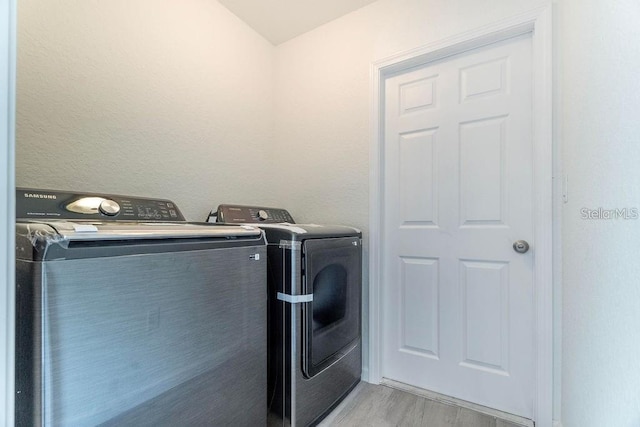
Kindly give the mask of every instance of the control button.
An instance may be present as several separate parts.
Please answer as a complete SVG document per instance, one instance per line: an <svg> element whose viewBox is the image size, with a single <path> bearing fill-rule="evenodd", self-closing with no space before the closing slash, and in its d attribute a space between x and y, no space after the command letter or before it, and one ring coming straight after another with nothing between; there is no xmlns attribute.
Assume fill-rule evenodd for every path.
<svg viewBox="0 0 640 427"><path fill-rule="evenodd" d="M106 199L101 202L99 206L99 211L103 214L109 216L113 216L117 215L120 211L120 205L116 202L112 200Z"/></svg>
<svg viewBox="0 0 640 427"><path fill-rule="evenodd" d="M266 220L270 217L269 216L267 212L263 210L259 210L258 213L258 219L262 221Z"/></svg>

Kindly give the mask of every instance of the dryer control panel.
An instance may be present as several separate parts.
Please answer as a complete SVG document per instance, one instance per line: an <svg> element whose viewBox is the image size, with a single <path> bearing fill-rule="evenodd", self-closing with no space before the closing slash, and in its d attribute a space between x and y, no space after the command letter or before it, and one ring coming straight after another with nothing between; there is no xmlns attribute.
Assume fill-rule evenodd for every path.
<svg viewBox="0 0 640 427"><path fill-rule="evenodd" d="M220 204L217 209L217 222L230 224L247 223L295 223L292 217L287 210L279 208L274 208L254 206Z"/></svg>

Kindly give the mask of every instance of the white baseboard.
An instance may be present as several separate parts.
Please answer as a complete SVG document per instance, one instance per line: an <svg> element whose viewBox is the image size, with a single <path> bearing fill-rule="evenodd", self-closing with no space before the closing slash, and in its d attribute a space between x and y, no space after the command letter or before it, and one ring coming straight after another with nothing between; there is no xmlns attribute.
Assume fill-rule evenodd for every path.
<svg viewBox="0 0 640 427"><path fill-rule="evenodd" d="M553 427L563 427L561 421L555 420L553 422Z"/></svg>

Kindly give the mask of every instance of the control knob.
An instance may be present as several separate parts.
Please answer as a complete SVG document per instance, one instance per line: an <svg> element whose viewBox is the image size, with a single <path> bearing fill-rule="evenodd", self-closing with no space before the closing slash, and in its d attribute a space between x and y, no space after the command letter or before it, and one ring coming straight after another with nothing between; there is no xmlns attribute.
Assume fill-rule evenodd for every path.
<svg viewBox="0 0 640 427"><path fill-rule="evenodd" d="M268 219L269 217L268 213L264 210L259 210L258 213L258 218L260 221L264 221Z"/></svg>
<svg viewBox="0 0 640 427"><path fill-rule="evenodd" d="M106 199L100 203L99 207L99 211L103 214L109 216L113 216L117 215L120 211L120 205L116 202L112 200Z"/></svg>

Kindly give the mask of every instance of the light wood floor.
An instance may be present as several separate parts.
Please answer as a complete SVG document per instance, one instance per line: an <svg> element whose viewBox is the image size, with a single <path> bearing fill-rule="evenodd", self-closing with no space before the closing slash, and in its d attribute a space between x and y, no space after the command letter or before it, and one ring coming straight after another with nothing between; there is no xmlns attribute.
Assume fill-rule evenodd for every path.
<svg viewBox="0 0 640 427"><path fill-rule="evenodd" d="M353 391L320 425L321 427L336 426L365 426L369 427L404 426L447 427L519 427L519 425L461 407L432 400L403 391L398 390L382 385L377 385L361 382Z"/></svg>

